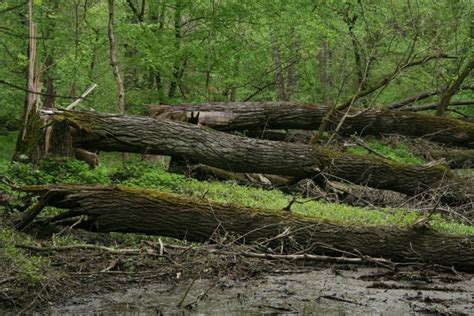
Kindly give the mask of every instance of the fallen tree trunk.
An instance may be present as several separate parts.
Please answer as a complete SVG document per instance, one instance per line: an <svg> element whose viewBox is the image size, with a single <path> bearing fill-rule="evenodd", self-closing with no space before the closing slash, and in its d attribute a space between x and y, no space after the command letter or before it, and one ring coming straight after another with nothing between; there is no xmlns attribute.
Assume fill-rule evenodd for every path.
<svg viewBox="0 0 474 316"><path fill-rule="evenodd" d="M416 262L442 265L459 269L474 271L474 236L455 236L438 233L429 228L426 223L404 228L389 226L381 226L375 227L351 224L333 223L285 211L269 210L223 204L155 191L123 187L49 185L51 186L35 186L22 188L23 191L39 195L41 201L46 201L47 205L69 210L58 215L52 221L57 222L84 216L80 222L76 222L75 227L101 232L113 232L140 233L165 236L192 241L203 242L216 237L234 235L239 242L248 243L257 241L269 243L272 247L283 246L286 251L306 249L308 253L335 255L351 253L357 256L383 257L399 262Z"/></svg>
<svg viewBox="0 0 474 316"><path fill-rule="evenodd" d="M465 150L453 149L441 149L437 150L432 150L427 153L434 159L444 159L448 162L449 167L454 169L461 168L461 169L472 168L474 167L474 149Z"/></svg>
<svg viewBox="0 0 474 316"><path fill-rule="evenodd" d="M331 107L321 105L317 106L286 102L269 103L216 103L200 105L162 106L150 106L150 113L151 117L164 116L166 112L172 118L180 117L197 120L199 124L223 131L238 130L273 129L288 129L317 130L319 125ZM360 136L387 134L396 134L413 137L420 137L444 144L474 148L474 124L452 118L440 117L417 113L400 111L378 110L352 110L339 132L344 135L351 135L358 132ZM336 112L328 127L334 130L345 112Z"/></svg>
<svg viewBox="0 0 474 316"><path fill-rule="evenodd" d="M334 151L322 147L264 140L260 140L223 133L206 127L160 119L145 117L102 114L91 112L79 112L65 111L54 115L55 120L64 121L76 130L73 136L74 146L92 150L142 153L172 156L235 172L261 173L306 178L311 178L324 172L327 176L377 188L392 190L411 195L416 194L429 188L443 187L448 189L444 198L449 202L462 203L469 201L464 192L465 188L462 183L449 169L442 165L414 165L402 164L375 157L367 157Z"/></svg>

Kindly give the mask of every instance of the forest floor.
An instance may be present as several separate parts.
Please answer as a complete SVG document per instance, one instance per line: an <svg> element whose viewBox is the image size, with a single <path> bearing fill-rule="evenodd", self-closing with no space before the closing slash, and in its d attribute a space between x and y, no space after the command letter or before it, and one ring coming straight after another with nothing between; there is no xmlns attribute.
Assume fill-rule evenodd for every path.
<svg viewBox="0 0 474 316"><path fill-rule="evenodd" d="M268 313L280 314L335 313L348 312L362 314L375 313L406 314L412 312L467 315L474 309L474 275L438 267L418 265L393 269L368 265L331 264L307 261L301 262L248 258L238 255L248 248L227 243L194 244L154 237L140 237L140 241L133 236L122 234L98 234L77 230L64 232L71 239L82 242L59 247L43 236L37 241L42 245L23 250L33 255L45 258L50 263L46 276L36 287L19 287L20 282L14 278L2 280L2 314L17 313L22 311L46 313L148 313L152 314L221 313L236 315ZM3 269L2 275L15 275ZM164 255L155 256L152 250L158 251ZM95 245L87 249L85 245Z"/></svg>

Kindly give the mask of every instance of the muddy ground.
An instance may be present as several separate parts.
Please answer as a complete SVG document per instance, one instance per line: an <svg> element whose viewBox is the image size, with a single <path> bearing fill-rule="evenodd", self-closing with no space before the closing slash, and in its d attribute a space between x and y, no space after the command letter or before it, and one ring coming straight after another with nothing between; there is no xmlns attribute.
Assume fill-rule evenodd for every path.
<svg viewBox="0 0 474 316"><path fill-rule="evenodd" d="M345 269L312 267L293 271L274 271L249 280L241 281L228 276L217 280L202 279L185 281L177 283L153 283L124 288L105 294L98 293L87 296L70 299L63 303L54 305L49 308L50 313L125 313L174 314L190 313L235 315L262 314L344 314L348 312L355 314L381 313L386 314L436 313L443 314L468 315L474 311L474 282L472 276L437 275L429 277L421 276L416 272L401 273L396 275L387 275L386 271L373 268L363 267Z"/></svg>
<svg viewBox="0 0 474 316"><path fill-rule="evenodd" d="M474 274L465 274L445 268L419 265L379 267L369 263L362 265L334 264L310 261L271 260L245 257L238 254L255 248L248 246L238 246L230 242L199 245L151 237L135 236L132 241L124 234L97 234L73 231L71 238L82 242L72 246L56 247L45 239L34 246L23 250L48 259L51 267L49 278L35 288L20 288L13 279L1 286L0 314L37 312L54 314L73 313L110 313L185 314L191 313L236 315L281 314L342 314L347 312L358 314L379 313L390 314L429 313L463 315L473 314L474 308ZM5 291L9 286L13 291Z"/></svg>

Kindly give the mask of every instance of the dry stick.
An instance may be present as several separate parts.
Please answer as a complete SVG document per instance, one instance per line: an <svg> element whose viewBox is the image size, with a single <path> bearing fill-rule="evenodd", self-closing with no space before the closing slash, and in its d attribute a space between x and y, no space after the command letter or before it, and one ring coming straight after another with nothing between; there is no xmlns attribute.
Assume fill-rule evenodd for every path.
<svg viewBox="0 0 474 316"><path fill-rule="evenodd" d="M194 284L200 276L200 272L192 281L190 285L189 286L181 299L177 305L177 307L181 307L184 301L191 289Z"/></svg>
<svg viewBox="0 0 474 316"><path fill-rule="evenodd" d="M353 258L343 257L336 257L320 255L302 254L287 255L279 254L258 253L254 252L239 252L223 251L215 249L208 250L211 253L215 253L231 255L238 255L246 257L267 259L276 260L301 261L315 261L319 262L342 263L360 264L369 263L373 263L381 265L387 267L393 268L394 265L400 265L400 263L396 263L385 259L377 258L373 258L366 256Z"/></svg>
<svg viewBox="0 0 474 316"><path fill-rule="evenodd" d="M360 146L366 149L370 152L382 158L389 160L393 160L374 149L367 145L363 140L358 137L354 135L352 135L351 138Z"/></svg>
<svg viewBox="0 0 474 316"><path fill-rule="evenodd" d="M97 250L111 253L111 254L134 255L139 255L145 253L139 249L116 249L108 247L90 244L62 246L44 247L22 244L18 244L14 247L25 249L32 251L41 252L49 252L53 251L58 252L76 250ZM147 254L154 255L158 255L158 253L151 251L146 251Z"/></svg>
<svg viewBox="0 0 474 316"><path fill-rule="evenodd" d="M217 281L212 284L199 295L197 297L195 300L185 305L185 308L189 309L196 305L205 297L206 297L208 292L221 282Z"/></svg>
<svg viewBox="0 0 474 316"><path fill-rule="evenodd" d="M22 315L30 308L31 308L49 284L50 283L50 279L49 281L48 279L42 288L31 302L31 303L27 305L24 309L20 311L17 315Z"/></svg>
<svg viewBox="0 0 474 316"><path fill-rule="evenodd" d="M32 222L48 203L50 199L53 194L53 191L48 191L40 198L39 202L32 206L31 209L27 210L26 214L23 217L14 227L18 230L22 230Z"/></svg>
<svg viewBox="0 0 474 316"><path fill-rule="evenodd" d="M88 94L94 90L97 86L97 85L98 84L94 83L89 87L81 94L79 98L70 104L66 107L66 110L73 110L81 101L85 99Z"/></svg>

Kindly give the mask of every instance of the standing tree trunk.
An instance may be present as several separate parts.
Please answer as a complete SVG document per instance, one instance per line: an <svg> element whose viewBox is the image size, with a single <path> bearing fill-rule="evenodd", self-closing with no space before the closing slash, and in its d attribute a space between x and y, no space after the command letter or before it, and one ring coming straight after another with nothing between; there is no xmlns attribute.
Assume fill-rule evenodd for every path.
<svg viewBox="0 0 474 316"><path fill-rule="evenodd" d="M471 58L468 62L464 68L461 73L453 83L442 93L440 101L436 113L439 116L444 116L451 99L454 95L459 89L461 85L469 74L474 68L474 58Z"/></svg>
<svg viewBox="0 0 474 316"><path fill-rule="evenodd" d="M28 0L28 7L29 37L27 53L28 57L28 62L26 74L26 90L24 103L22 127L17 140L15 152L12 160L17 160L25 156L32 162L36 163L40 158L42 150L41 146L37 146L41 136L41 129L42 123L38 113L39 94L37 94L38 86L38 79L35 74L36 46L36 25L33 20L33 0Z"/></svg>
<svg viewBox="0 0 474 316"><path fill-rule="evenodd" d="M176 54L179 54L181 46L181 36L182 38L181 29L181 17L184 4L183 0L176 0L175 14L174 17L175 39L175 44ZM173 77L170 83L169 91L168 93L168 97L172 98L175 96L176 90L183 74L186 63L186 59L183 60L177 59L174 64L173 69Z"/></svg>
<svg viewBox="0 0 474 316"><path fill-rule="evenodd" d="M287 82L285 94L285 101L290 101L293 97L296 90L298 80L297 65L299 61L299 50L300 44L298 39L295 39L292 45L292 55L289 62L290 62L287 69Z"/></svg>
<svg viewBox="0 0 474 316"><path fill-rule="evenodd" d="M276 35L273 44L273 51L274 73L274 79L277 98L277 101L286 101L285 87L283 73L283 69L281 59L281 54L278 39Z"/></svg>
<svg viewBox="0 0 474 316"><path fill-rule="evenodd" d="M328 41L326 39L322 41L320 49L318 56L319 70L319 78L321 93L321 101L325 103L328 99L329 83L329 55L330 57Z"/></svg>
<svg viewBox="0 0 474 316"><path fill-rule="evenodd" d="M112 68L117 85L118 90L119 104L119 109L121 114L125 114L125 93L123 81L120 74L119 67L117 60L116 44L114 34L113 28L114 20L114 0L108 0L109 17L108 26L108 33L110 49L110 59Z"/></svg>

